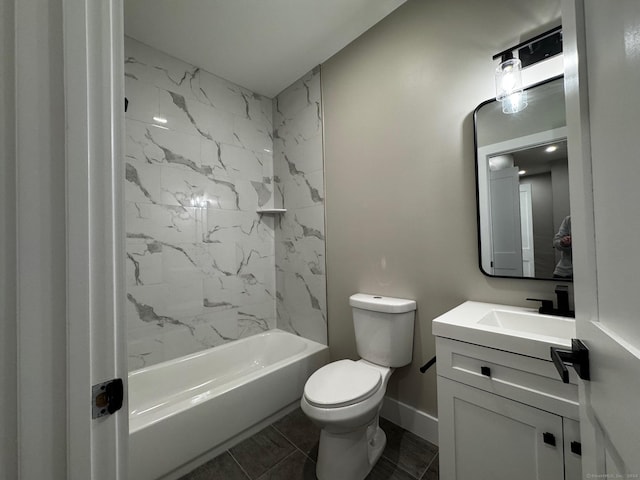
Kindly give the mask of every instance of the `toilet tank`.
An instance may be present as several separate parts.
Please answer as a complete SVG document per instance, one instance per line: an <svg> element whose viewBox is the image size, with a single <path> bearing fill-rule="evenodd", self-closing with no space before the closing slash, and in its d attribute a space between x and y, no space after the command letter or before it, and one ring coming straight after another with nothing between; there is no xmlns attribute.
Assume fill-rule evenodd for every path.
<svg viewBox="0 0 640 480"><path fill-rule="evenodd" d="M411 363L412 357L414 324L416 305L416 301L358 293L350 297L350 304L352 308L355 333L358 354L363 359L381 366L392 367L400 367Z"/></svg>

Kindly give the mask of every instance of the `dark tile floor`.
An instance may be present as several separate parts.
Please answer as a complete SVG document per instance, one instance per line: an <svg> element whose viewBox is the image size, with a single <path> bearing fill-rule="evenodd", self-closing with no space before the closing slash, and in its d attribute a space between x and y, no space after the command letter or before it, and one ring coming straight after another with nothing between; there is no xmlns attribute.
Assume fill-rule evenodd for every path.
<svg viewBox="0 0 640 480"><path fill-rule="evenodd" d="M301 410L297 409L285 417L183 477L181 480L316 480L315 471L318 450L319 430L304 414ZM367 479L372 480L438 480L438 448L434 445L390 422L381 418L379 423L387 435L387 444L381 459L376 464Z"/></svg>

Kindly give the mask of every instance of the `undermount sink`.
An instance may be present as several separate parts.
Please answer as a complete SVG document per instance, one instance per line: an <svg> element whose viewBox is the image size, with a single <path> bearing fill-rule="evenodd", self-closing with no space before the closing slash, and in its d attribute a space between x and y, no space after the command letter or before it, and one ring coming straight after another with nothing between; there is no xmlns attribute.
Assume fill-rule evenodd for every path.
<svg viewBox="0 0 640 480"><path fill-rule="evenodd" d="M480 325L485 325L513 331L545 336L550 337L571 339L575 334L575 321L569 318L537 314L535 313L500 310L494 309L482 317L477 323Z"/></svg>
<svg viewBox="0 0 640 480"><path fill-rule="evenodd" d="M575 337L575 320L571 318L539 314L537 309L468 301L436 318L433 322L433 330L434 335L543 359L550 361L549 346L566 348L571 346L571 338Z"/></svg>

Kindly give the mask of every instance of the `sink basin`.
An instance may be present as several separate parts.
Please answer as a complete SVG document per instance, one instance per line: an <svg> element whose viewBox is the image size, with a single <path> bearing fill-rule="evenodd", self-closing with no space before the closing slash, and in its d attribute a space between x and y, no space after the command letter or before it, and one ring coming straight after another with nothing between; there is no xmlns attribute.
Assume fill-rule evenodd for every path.
<svg viewBox="0 0 640 480"><path fill-rule="evenodd" d="M569 339L575 336L575 320L561 317L494 309L482 317L477 323L483 325L529 334L558 338Z"/></svg>
<svg viewBox="0 0 640 480"><path fill-rule="evenodd" d="M520 354L550 361L549 347L570 348L571 338L575 337L575 320L571 318L539 314L537 309L471 301L467 301L433 320L432 331L435 336L442 337Z"/></svg>

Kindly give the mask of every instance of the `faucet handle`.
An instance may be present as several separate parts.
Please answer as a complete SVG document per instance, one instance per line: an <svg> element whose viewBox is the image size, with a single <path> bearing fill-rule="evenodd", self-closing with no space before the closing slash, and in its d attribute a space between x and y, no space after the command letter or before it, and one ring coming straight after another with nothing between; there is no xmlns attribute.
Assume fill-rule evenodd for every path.
<svg viewBox="0 0 640 480"><path fill-rule="evenodd" d="M552 300L543 299L531 298L526 298L526 300L533 301L537 301L541 302L541 306L539 308L539 313L544 314L551 313L554 309Z"/></svg>

